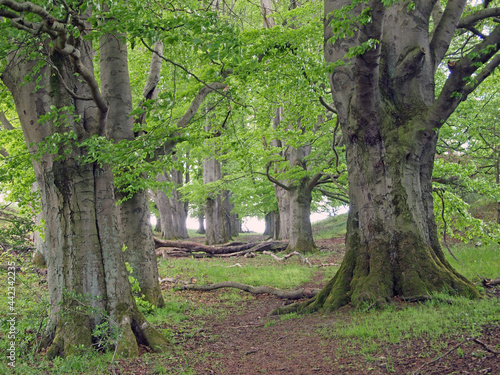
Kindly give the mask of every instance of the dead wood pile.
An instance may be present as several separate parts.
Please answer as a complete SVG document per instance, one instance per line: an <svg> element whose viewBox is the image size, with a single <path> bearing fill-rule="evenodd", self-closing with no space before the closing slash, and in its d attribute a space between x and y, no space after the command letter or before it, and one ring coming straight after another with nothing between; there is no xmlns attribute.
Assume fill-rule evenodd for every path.
<svg viewBox="0 0 500 375"><path fill-rule="evenodd" d="M162 240L155 237L154 239L157 256L170 257L225 257L240 256L252 253L267 251L279 252L285 250L288 245L287 241L276 241L254 242L246 243L236 242L215 246L210 246L194 242L184 241L176 241Z"/></svg>

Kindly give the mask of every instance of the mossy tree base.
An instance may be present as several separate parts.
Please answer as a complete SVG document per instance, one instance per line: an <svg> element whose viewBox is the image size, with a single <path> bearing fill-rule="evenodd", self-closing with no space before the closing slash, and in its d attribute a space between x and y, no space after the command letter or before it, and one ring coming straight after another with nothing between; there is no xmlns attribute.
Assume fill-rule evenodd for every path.
<svg viewBox="0 0 500 375"><path fill-rule="evenodd" d="M124 313L121 317L120 323L116 323L113 319L109 320L109 330L107 334L111 336L116 335L115 346L115 353L118 358L131 358L139 355L139 345L149 346L154 353L164 353L170 351L172 346L160 332L150 325L137 309L132 313ZM75 353L78 348L92 348L94 344L93 341L93 327L88 316L78 314L72 316L60 321L53 335L47 331L46 336L42 342L42 346L48 347L47 353L47 357L52 359L58 356L64 357ZM52 335L53 339L49 339Z"/></svg>
<svg viewBox="0 0 500 375"><path fill-rule="evenodd" d="M292 305L276 310L273 314L283 314L294 312L332 311L349 304L356 308L364 306L383 305L392 301L396 297L403 299L425 298L435 292L442 292L474 298L480 297L479 291L472 283L456 272L446 260L440 250L436 251L431 247L421 243L408 241L401 242L400 246L391 248L389 244L376 243L349 249L338 272L317 296L300 304Z"/></svg>

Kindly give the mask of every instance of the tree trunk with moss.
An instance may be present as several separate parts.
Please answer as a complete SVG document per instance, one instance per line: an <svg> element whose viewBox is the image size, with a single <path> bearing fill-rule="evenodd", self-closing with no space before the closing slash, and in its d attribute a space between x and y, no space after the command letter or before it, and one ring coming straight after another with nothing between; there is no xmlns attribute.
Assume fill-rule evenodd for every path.
<svg viewBox="0 0 500 375"><path fill-rule="evenodd" d="M27 144L33 154L42 147L58 145L56 153L41 151L41 156L33 162L35 173L40 190L45 226L46 255L50 304L48 323L42 344L49 347L48 357L71 354L78 346L91 346L94 340L93 331L101 323L108 323L109 330L116 333L117 354L123 357L138 355L138 345L147 345L157 352L170 348L164 337L149 324L137 308L128 278L123 249L123 238L120 234L120 216L117 212L113 177L109 167L91 163L83 163L81 159L86 156L84 149L76 144L96 135L110 135L114 130L109 126L118 126L119 122L113 109L112 92L105 99L98 90L93 75L93 52L89 42L64 38L53 33L55 49L46 42L42 47L53 65L38 66L38 61L32 61L17 51L9 55L9 62L1 77L13 96ZM119 64L108 65L106 69L120 69ZM105 50L101 49L101 59L107 59ZM34 7L35 11L43 14L43 10ZM112 37L112 42L118 42L120 38ZM125 83L122 90L131 90ZM51 141L43 143L47 137L52 137ZM69 39L73 44L64 46ZM56 21L51 27L59 26ZM62 138L68 142L59 143Z"/></svg>
<svg viewBox="0 0 500 375"><path fill-rule="evenodd" d="M183 184L183 173L174 169L169 172L164 172L157 175L157 181L161 183L168 182L173 186L158 188L154 195L155 202L160 214L161 235L165 239L185 239L189 237L187 231L186 220L187 222L187 213L185 205L181 200L180 192L176 189Z"/></svg>
<svg viewBox="0 0 500 375"><path fill-rule="evenodd" d="M132 276L138 281L140 289L139 296L155 306L162 307L164 303L158 280L158 270L154 245L153 234L150 219L148 196L146 191L139 191L129 196L117 208L116 216L120 218L119 227L121 242L126 248L124 253L125 261L130 264L132 271ZM134 139L133 118L129 115L132 111L132 95L130 85L127 55L127 46L121 40L126 36L106 34L100 39L100 65L102 93L109 104L107 116L105 135L116 142ZM124 194L118 193L120 198Z"/></svg>
<svg viewBox="0 0 500 375"><path fill-rule="evenodd" d="M205 230L206 242L208 245L212 245L225 243L231 241L230 213L228 193L227 191L217 191L210 194L207 198L205 206L205 216L206 226ZM221 169L221 163L213 157L205 159L204 168L204 183L207 184L218 181L222 178Z"/></svg>
<svg viewBox="0 0 500 375"><path fill-rule="evenodd" d="M349 177L349 191L350 209L348 216L345 257L337 274L315 299L302 307L311 310L336 308L349 303L356 305L388 302L394 297L423 297L435 291L444 291L474 297L479 295L475 286L454 270L445 258L439 242L433 209L433 201L431 180L438 130L463 98L451 94L455 91L465 93L469 90L463 80L464 74L472 74L470 61L464 58L462 69L457 66L436 99L434 77L438 66L445 54L466 1L448 3L448 13L434 19L436 27L432 33L428 32L434 2L411 3L415 8L411 10L407 2L394 4L388 8L376 1L361 4L352 12L356 15L371 7L371 22L358 28L351 37L330 40L333 34L328 22L335 22L333 12L352 2L327 0L325 4L325 14L330 15L325 30L325 55L327 62L335 63L343 60L350 48L366 43L367 51L334 68L331 78L333 97L344 136ZM486 55L481 55L484 62L488 60Z"/></svg>

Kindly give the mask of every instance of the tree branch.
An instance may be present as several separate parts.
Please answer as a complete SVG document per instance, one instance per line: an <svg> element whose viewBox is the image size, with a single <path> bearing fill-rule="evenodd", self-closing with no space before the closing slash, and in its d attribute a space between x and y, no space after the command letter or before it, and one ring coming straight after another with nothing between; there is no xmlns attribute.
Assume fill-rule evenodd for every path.
<svg viewBox="0 0 500 375"><path fill-rule="evenodd" d="M171 60L160 54L153 49L141 38L141 41L146 48L152 52L156 54L162 59L167 62L177 67L178 67L190 75L196 80L206 86L210 85L204 81L183 66ZM251 107L252 106L245 105L238 102L233 99L228 95L224 93L218 89L213 89L216 93L226 98L236 104L241 106L245 108ZM225 89L226 85L224 85Z"/></svg>
<svg viewBox="0 0 500 375"><path fill-rule="evenodd" d="M5 130L14 130L15 128L7 118L4 111L0 111L0 122L2 126L3 126Z"/></svg>
<svg viewBox="0 0 500 375"><path fill-rule="evenodd" d="M487 38L473 48L473 50L456 62L439 96L435 102L429 113L428 122L429 130L441 127L456 108L460 102L464 101L471 92L490 75L493 71L500 63L500 56L494 56L500 50L500 26L497 26L490 34ZM481 71L477 76L473 77L473 74L481 67L490 60L492 59Z"/></svg>
<svg viewBox="0 0 500 375"><path fill-rule="evenodd" d="M291 187L284 184L279 181L271 176L270 175L269 173L271 164L273 162L269 162L266 167L266 175L269 181L284 189L288 191L290 191Z"/></svg>
<svg viewBox="0 0 500 375"><path fill-rule="evenodd" d="M326 103L326 102L322 96L319 96L319 100L320 104L321 104L329 111L333 113L337 114L337 111L333 107Z"/></svg>
<svg viewBox="0 0 500 375"><path fill-rule="evenodd" d="M346 204L349 204L349 199L344 196L343 196L329 192L327 190L320 188L316 189L321 192L324 195L332 199L340 201Z"/></svg>
<svg viewBox="0 0 500 375"><path fill-rule="evenodd" d="M474 26L478 22L488 18L496 17L500 17L500 8L492 8L480 10L474 13L461 18L458 24L457 28L468 28Z"/></svg>
<svg viewBox="0 0 500 375"><path fill-rule="evenodd" d="M461 16L464 10L467 0L450 0L448 3L438 24L434 30L430 45L431 56L433 56L434 66L434 70L436 70L439 64L445 55L448 49Z"/></svg>
<svg viewBox="0 0 500 375"><path fill-rule="evenodd" d="M59 70L50 60L46 60L46 61L52 68L56 74L59 80L59 81L67 92L75 99L86 101L94 100L94 98L92 97L86 97L78 95L72 90L68 87L64 79Z"/></svg>

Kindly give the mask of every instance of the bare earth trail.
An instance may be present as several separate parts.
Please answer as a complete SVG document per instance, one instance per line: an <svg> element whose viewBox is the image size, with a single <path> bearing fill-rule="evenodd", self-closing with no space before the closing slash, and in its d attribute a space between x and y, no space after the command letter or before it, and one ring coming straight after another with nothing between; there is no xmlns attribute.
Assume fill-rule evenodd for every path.
<svg viewBox="0 0 500 375"><path fill-rule="evenodd" d="M444 338L441 347L436 349L436 343L422 339L401 342L393 345L381 345L376 351L362 355L360 345L345 339L337 339L332 334L336 323L350 320L350 307L346 307L335 313L294 316L287 320L269 315L272 310L285 303L269 295L250 295L241 291L242 300L236 304L228 306L220 304L223 289L214 292L178 291L179 298L212 308L215 312L204 317L190 317L192 325L199 328L196 332L187 333L172 327L160 327L174 330L176 344L174 354L161 359L146 355L132 361L121 361L113 369L116 374L183 374L181 368L190 368L189 374L227 374L231 375L276 374L296 375L322 374L500 374L500 356L489 352L483 344L495 351L500 351L500 326L497 322L485 327L478 339L482 344L472 340L464 342L461 335ZM338 248L338 240L319 241L320 247ZM321 281L306 286L322 287ZM336 257L332 254L331 261L339 261ZM163 367L165 372L158 371L158 367Z"/></svg>

